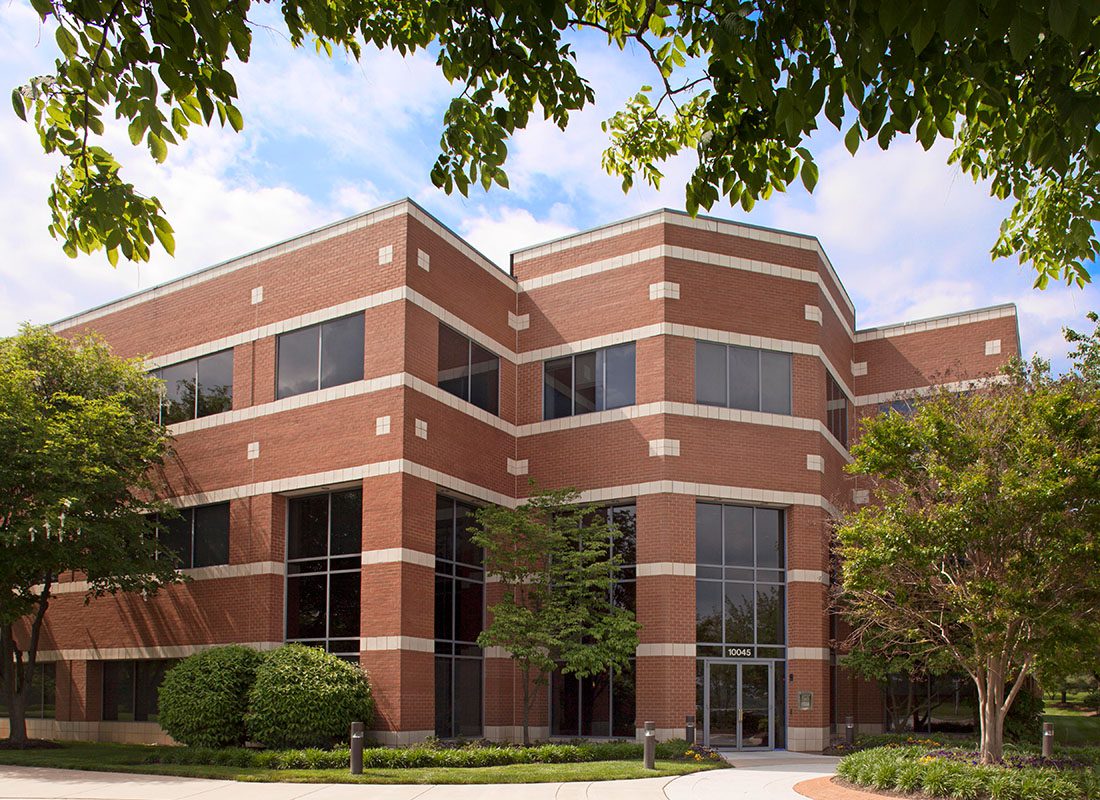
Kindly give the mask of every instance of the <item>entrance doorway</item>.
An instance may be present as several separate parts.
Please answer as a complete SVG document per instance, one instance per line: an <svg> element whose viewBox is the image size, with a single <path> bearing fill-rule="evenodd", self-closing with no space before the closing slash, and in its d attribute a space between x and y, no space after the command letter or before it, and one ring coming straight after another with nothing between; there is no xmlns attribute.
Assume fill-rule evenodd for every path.
<svg viewBox="0 0 1100 800"><path fill-rule="evenodd" d="M775 748L774 662L743 662L707 659L704 663L703 743L710 747L741 750L766 750Z"/></svg>

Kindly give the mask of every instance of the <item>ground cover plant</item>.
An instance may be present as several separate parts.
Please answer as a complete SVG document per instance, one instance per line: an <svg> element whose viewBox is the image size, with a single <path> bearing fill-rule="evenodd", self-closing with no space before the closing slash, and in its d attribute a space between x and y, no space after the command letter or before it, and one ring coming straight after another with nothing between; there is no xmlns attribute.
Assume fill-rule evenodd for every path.
<svg viewBox="0 0 1100 800"><path fill-rule="evenodd" d="M366 748L362 777L348 774L348 748L262 751L244 748L205 748L89 743L64 743L49 751L0 751L0 764L257 781L345 783L522 783L572 781L589 781L670 776L729 766L716 752L677 741L658 744L656 770L644 770L641 745L633 742L591 742L535 745L487 745L481 741L457 747L434 742L407 748Z"/></svg>
<svg viewBox="0 0 1100 800"><path fill-rule="evenodd" d="M1009 751L1001 763L983 764L978 750L938 747L934 739L924 744L890 744L856 752L844 757L837 768L837 775L847 782L877 790L957 800L1090 800L1100 795L1100 748L1078 749L1059 752L1054 759L1045 759L1031 750Z"/></svg>

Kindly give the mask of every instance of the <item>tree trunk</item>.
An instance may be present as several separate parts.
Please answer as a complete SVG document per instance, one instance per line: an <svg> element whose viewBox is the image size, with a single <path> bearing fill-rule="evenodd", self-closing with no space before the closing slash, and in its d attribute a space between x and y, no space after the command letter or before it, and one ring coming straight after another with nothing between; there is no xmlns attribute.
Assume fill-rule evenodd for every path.
<svg viewBox="0 0 1100 800"><path fill-rule="evenodd" d="M29 704L42 624L49 602L52 580L48 575L44 580L44 588L39 596L36 610L31 621L30 640L25 652L26 658L15 642L13 624L0 625L0 687L9 709L9 742L22 747L28 740L26 726L26 709Z"/></svg>

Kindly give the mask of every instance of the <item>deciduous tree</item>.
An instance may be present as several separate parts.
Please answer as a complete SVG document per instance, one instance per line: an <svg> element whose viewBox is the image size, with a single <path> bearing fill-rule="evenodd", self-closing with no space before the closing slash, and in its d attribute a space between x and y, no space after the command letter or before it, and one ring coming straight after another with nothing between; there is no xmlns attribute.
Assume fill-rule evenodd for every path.
<svg viewBox="0 0 1100 800"><path fill-rule="evenodd" d="M157 421L160 382L145 373L139 361L116 358L102 341L89 337L69 342L43 328L23 327L18 335L0 340L0 694L9 709L11 742L26 743L25 717L44 619L59 577L71 572L86 583L85 598L123 591L153 593L163 584L179 580L172 558L157 558L156 540L147 515L161 507L153 498L156 487L153 468L161 462L170 445L165 430Z"/></svg>
<svg viewBox="0 0 1100 800"><path fill-rule="evenodd" d="M1015 255L1035 266L1040 287L1053 277L1079 283L1090 280L1087 265L1100 250L1092 222L1100 215L1100 0L843 0L645 0L464 3L457 0L289 0L280 6L291 43L359 56L364 43L405 53L429 48L456 92L442 120L441 152L430 174L436 186L465 193L470 184L506 185L507 138L539 113L564 130L572 113L594 102L593 88L577 68L573 31L590 30L604 34L609 47L644 53L653 64L652 80L606 123L611 139L602 164L629 188L638 176L655 185L662 179L661 162L687 150L699 160L686 186L685 204L692 213L726 198L746 208L799 180L812 192L819 172L806 140L824 122L844 131L844 142L853 154L864 141L885 149L899 136L912 135L927 150L940 138L954 142L950 160L973 179L987 180L994 196L1015 201L992 251L995 256ZM134 144L144 143L157 161L196 124L244 125L233 70L250 56L255 3L182 0L29 0L53 28L61 54L50 74L32 78L12 94L16 113L33 121L46 151L59 153L63 162L51 191L52 232L71 256L105 247L109 258L147 259L155 236L171 252L173 237L161 203L125 181L112 154L99 144L106 115L122 119Z"/></svg>
<svg viewBox="0 0 1100 800"><path fill-rule="evenodd" d="M886 640L891 648L921 653L939 650L975 682L979 699L982 761L989 763L1002 758L1004 717L1027 680L1046 659L1084 650L1091 638L1090 621L1100 616L1100 392L1075 376L1053 379L1044 363L1017 367L1011 382L965 395L942 392L923 401L911 417L888 413L868 420L853 450L852 472L865 477L873 488L873 503L844 519L837 531L842 586L841 605L857 639L866 634Z"/></svg>
<svg viewBox="0 0 1100 800"><path fill-rule="evenodd" d="M520 669L523 680L523 740L528 744L532 685L544 685L556 669L581 679L614 670L628 669L637 648L637 626L633 612L614 603L614 587L621 576L622 558L615 546L621 535L614 523L593 505L577 503L577 493L572 489L537 490L515 510L495 505L478 510L471 540L484 549L487 575L498 577L502 591L501 599L488 608L492 621L477 639L482 647L503 647Z"/></svg>

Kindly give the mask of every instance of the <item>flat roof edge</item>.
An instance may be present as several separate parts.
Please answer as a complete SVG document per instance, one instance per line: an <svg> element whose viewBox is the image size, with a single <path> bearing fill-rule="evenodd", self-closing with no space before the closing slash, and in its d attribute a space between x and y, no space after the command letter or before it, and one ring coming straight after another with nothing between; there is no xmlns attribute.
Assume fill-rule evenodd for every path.
<svg viewBox="0 0 1100 800"><path fill-rule="evenodd" d="M966 317L976 315L984 315L983 319L999 318L1009 316L1018 317L1018 310L1015 302L1008 302L951 313L863 329L855 331L856 341L860 341L861 337L870 338L878 338L883 334L904 329L909 327L927 325L934 323L960 320Z"/></svg>

